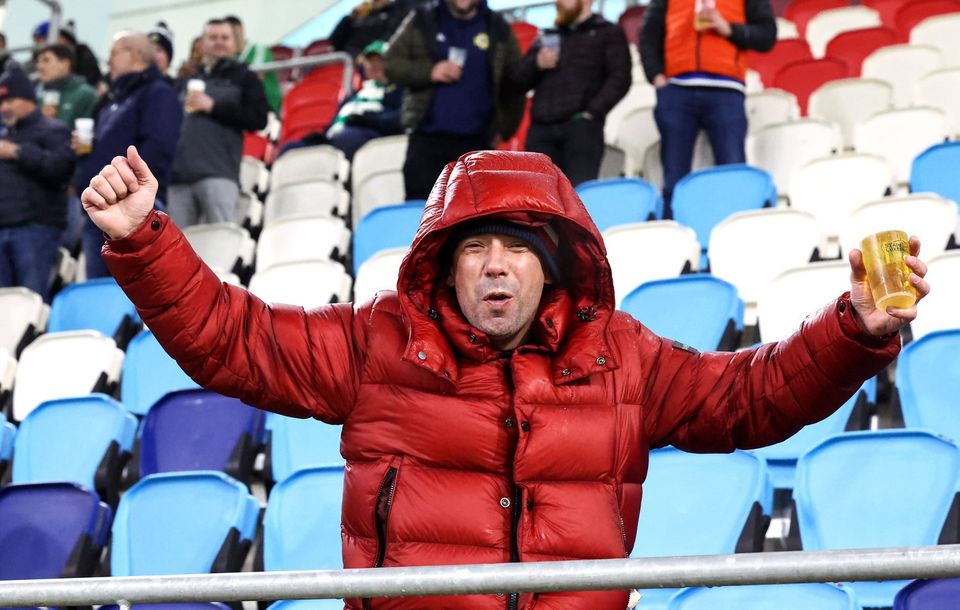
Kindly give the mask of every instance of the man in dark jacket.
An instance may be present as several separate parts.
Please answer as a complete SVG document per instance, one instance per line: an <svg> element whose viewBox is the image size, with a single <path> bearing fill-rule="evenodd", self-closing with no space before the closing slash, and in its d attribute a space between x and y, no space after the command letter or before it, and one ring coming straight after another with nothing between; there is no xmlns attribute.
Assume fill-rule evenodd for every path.
<svg viewBox="0 0 960 610"><path fill-rule="evenodd" d="M74 183L78 193L82 191L94 175L117 155L122 155L127 146L135 144L154 169L160 184L158 198L162 203L165 199L182 118L182 109L175 92L163 79L161 74L152 61L153 51L152 44L143 33L121 32L114 37L108 62L110 70L111 86L94 111L95 127L92 151L81 159ZM91 222L86 221L82 238L88 278L107 276L108 272L99 254L103 241L102 233ZM74 150L82 150L82 145L74 138Z"/></svg>
<svg viewBox="0 0 960 610"><path fill-rule="evenodd" d="M245 66L232 58L235 54L234 32L230 24L222 20L211 20L205 25L203 37L203 61L196 76L187 82L184 100L187 112L181 137L177 147L168 205L171 216L183 227L201 222L238 222L239 173L243 146L243 131L259 131L266 126L268 107L263 86L258 77Z"/></svg>
<svg viewBox="0 0 960 610"><path fill-rule="evenodd" d="M618 26L593 13L590 0L556 0L558 29L544 31L520 63L519 78L524 85L535 90L531 113L531 123L526 137L525 150L547 154L564 172L574 185L597 178L604 150L604 117L628 91L631 83L631 62L627 40Z"/></svg>
<svg viewBox="0 0 960 610"><path fill-rule="evenodd" d="M43 116L38 109L33 87L26 75L14 65L0 76L0 113L3 123L0 133L0 287L23 286L35 291L48 301L50 281L58 256L59 235L66 222L66 189L73 170L75 158L70 146L70 132L61 122Z"/></svg>
<svg viewBox="0 0 960 610"><path fill-rule="evenodd" d="M488 8L484 0L439 0L419 7L409 14L390 43L385 59L386 76L391 82L407 89L403 104L402 124L411 133L403 171L407 199L422 199L426 197L443 167L468 151L486 149L513 135L522 117L524 102L523 92L514 75L520 58L519 47L512 30L502 17Z"/></svg>
<svg viewBox="0 0 960 610"><path fill-rule="evenodd" d="M564 174L543 154L487 151L467 155L445 169L425 206L420 228L400 269L397 291L383 291L367 303L326 305L315 309L266 304L242 288L223 283L204 265L169 217L152 210L156 181L133 147L126 158L106 168L83 194L85 209L111 239L104 250L111 271L165 349L197 383L263 409L343 425L340 449L346 460L341 533L345 568L622 558L630 554L635 540L649 449L671 444L694 452L723 452L775 443L831 413L892 360L901 346L897 331L916 315L916 307L886 312L875 308L859 249L850 253L851 289L802 324L794 336L749 351L707 354L658 336L629 315L615 310L614 287L601 236ZM517 609L624 610L627 591L582 592L347 600L348 609ZM912 238L909 278L921 298L929 292L917 239Z"/></svg>
<svg viewBox="0 0 960 610"><path fill-rule="evenodd" d="M379 40L387 40L394 34L403 20L416 4L416 0L363 0L338 22L328 39L336 51L344 51L353 57L358 57L370 43Z"/></svg>
<svg viewBox="0 0 960 610"><path fill-rule="evenodd" d="M99 62L89 46L77 40L73 22L71 21L62 25L58 32L57 42L67 46L73 51L75 59L73 63L73 73L83 77L89 85L95 88L99 86L103 76L99 66ZM49 31L49 21L39 23L34 30L33 37L38 49L47 42Z"/></svg>

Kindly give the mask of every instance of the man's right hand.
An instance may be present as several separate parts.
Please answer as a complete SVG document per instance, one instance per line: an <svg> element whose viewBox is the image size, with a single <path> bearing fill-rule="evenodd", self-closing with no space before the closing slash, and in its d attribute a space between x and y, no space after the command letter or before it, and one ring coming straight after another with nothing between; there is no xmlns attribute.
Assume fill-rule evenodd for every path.
<svg viewBox="0 0 960 610"><path fill-rule="evenodd" d="M435 63L431 71L431 81L438 83L443 83L447 84L455 82L459 80L462 74L462 68L454 62L446 60Z"/></svg>
<svg viewBox="0 0 960 610"><path fill-rule="evenodd" d="M537 52L536 59L537 67L541 70L550 70L556 68L558 63L559 55L556 49L548 48L542 48Z"/></svg>
<svg viewBox="0 0 960 610"><path fill-rule="evenodd" d="M655 88L660 88L668 84L668 82L664 74L657 74L653 80L653 84Z"/></svg>
<svg viewBox="0 0 960 610"><path fill-rule="evenodd" d="M82 193L81 200L83 207L93 222L111 239L119 239L125 237L142 225L152 211L158 188L158 182L134 146L128 146L126 157L117 156L95 176L91 179L90 184Z"/></svg>

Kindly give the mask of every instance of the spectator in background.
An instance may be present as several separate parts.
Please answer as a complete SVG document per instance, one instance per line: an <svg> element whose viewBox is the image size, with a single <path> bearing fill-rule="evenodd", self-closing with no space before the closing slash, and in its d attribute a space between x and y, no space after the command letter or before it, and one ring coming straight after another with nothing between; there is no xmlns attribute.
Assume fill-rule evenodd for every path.
<svg viewBox="0 0 960 610"><path fill-rule="evenodd" d="M231 15L223 19L233 28L238 61L247 66L263 63L272 62L274 58L270 47L258 44L247 40L245 36L245 30L242 22L238 17ZM282 102L282 92L276 70L259 74L270 110L279 116Z"/></svg>
<svg viewBox="0 0 960 610"><path fill-rule="evenodd" d="M590 0L556 0L556 30L545 30L520 63L519 77L525 86L535 90L531 112L531 124L526 137L525 150L548 154L575 186L585 181L597 178L604 151L604 122L606 114L628 93L631 82L631 60L627 41L621 29L593 12Z"/></svg>
<svg viewBox="0 0 960 610"><path fill-rule="evenodd" d="M99 67L99 62L90 48L86 45L77 41L74 23L70 21L60 27L58 34L58 42L69 47L74 53L73 73L83 77L90 86L97 88L100 84L103 77ZM45 45L49 31L49 22L43 22L35 28L33 35L35 44Z"/></svg>
<svg viewBox="0 0 960 610"><path fill-rule="evenodd" d="M657 102L654 115L661 138L661 155L664 177L663 193L666 218L672 218L671 202L673 189L677 182L691 171L694 146L700 129L706 130L717 165L745 162L746 114L744 105L746 66L744 50L767 51L776 43L776 22L768 0L718 0L702 3L696 0L652 0L646 11L640 39L641 58L646 77L657 89Z"/></svg>
<svg viewBox="0 0 960 610"><path fill-rule="evenodd" d="M48 302L51 276L58 259L59 235L66 222L66 189L73 171L75 158L70 146L70 131L60 122L43 116L38 109L33 85L18 66L12 66L0 76L0 114L4 123L0 134L0 287L23 286L37 292Z"/></svg>
<svg viewBox="0 0 960 610"><path fill-rule="evenodd" d="M110 82L110 89L101 99L94 111L95 124L92 151L82 157L74 182L77 192L82 192L94 176L117 155L122 155L128 145L135 144L144 158L150 158L160 185L158 195L161 207L166 199L174 155L180 130L183 111L175 91L165 83L159 70L153 62L154 51L152 44L145 34L137 32L120 32L114 36L108 61ZM109 275L99 254L104 240L102 234L91 221L87 220L84 225L82 240L88 278L101 277ZM83 145L75 135L73 142L74 150L83 153Z"/></svg>
<svg viewBox="0 0 960 610"><path fill-rule="evenodd" d="M394 34L405 17L417 5L417 0L364 0L340 20L328 39L336 51L344 51L352 57L358 57L369 44L377 40L387 40Z"/></svg>
<svg viewBox="0 0 960 610"><path fill-rule="evenodd" d="M193 39L191 43L191 50L189 58L183 61L179 67L177 72L176 81L179 87L187 79L196 74L202 61L203 55L203 46L202 35Z"/></svg>
<svg viewBox="0 0 960 610"><path fill-rule="evenodd" d="M10 56L6 49L7 46L5 33L0 33L0 70L5 69L6 64L10 57Z"/></svg>
<svg viewBox="0 0 960 610"><path fill-rule="evenodd" d="M174 163L173 182L169 191L169 213L180 226L188 226L201 222L237 222L237 203L239 195L239 172L243 146L243 132L263 130L267 121L268 107L263 86L256 75L234 59L234 34L230 24L223 20L211 20L205 25L203 37L203 60L194 79L202 83L203 91L192 90L188 81L184 100L187 112Z"/></svg>
<svg viewBox="0 0 960 610"><path fill-rule="evenodd" d="M59 120L72 129L77 118L90 118L99 98L93 87L88 84L84 78L73 73L74 54L69 46L61 44L54 44L43 47L38 54L36 66L39 83L38 93L42 105L41 110L45 116Z"/></svg>
<svg viewBox="0 0 960 610"><path fill-rule="evenodd" d="M411 134L403 170L407 200L426 198L444 166L467 152L489 148L512 136L519 124L524 110L525 96L516 80L515 72L520 59L519 46L511 28L501 15L489 9L485 0L441 0L428 5L422 5L409 14L392 40L385 57L386 76L391 82L406 89L402 113L402 124Z"/></svg>
<svg viewBox="0 0 960 610"><path fill-rule="evenodd" d="M175 80L169 74L172 61L173 51L173 34L165 22L161 21L146 33L153 46L154 52L154 62L158 68L167 84L173 87L175 86Z"/></svg>

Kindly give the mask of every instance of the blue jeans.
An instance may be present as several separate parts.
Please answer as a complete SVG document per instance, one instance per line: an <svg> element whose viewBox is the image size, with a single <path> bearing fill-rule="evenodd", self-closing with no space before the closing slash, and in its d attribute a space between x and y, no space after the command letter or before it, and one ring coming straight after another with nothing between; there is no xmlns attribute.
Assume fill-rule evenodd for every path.
<svg viewBox="0 0 960 610"><path fill-rule="evenodd" d="M0 228L0 287L22 286L37 292L45 301L49 303L49 290L53 272L58 260L59 239L61 230L51 225L34 224L8 228Z"/></svg>
<svg viewBox="0 0 960 610"><path fill-rule="evenodd" d="M717 87L694 87L669 84L657 90L657 104L653 114L661 137L661 157L664 175L664 218L672 218L671 198L676 183L691 171L693 152L698 133L702 129L706 131L717 165L745 162L745 142L747 131L747 120L743 94L736 90Z"/></svg>

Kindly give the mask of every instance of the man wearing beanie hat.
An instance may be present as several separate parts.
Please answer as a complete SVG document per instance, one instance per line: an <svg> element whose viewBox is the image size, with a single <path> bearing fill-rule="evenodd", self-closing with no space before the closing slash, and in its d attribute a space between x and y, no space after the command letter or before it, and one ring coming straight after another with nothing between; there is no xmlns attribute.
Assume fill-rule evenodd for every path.
<svg viewBox="0 0 960 610"><path fill-rule="evenodd" d="M48 301L51 275L57 262L60 233L66 223L66 189L74 167L74 154L70 147L70 131L63 123L43 116L37 106L33 85L19 67L13 66L0 75L0 112L3 122L0 132L0 287L21 286L31 289Z"/></svg>
<svg viewBox="0 0 960 610"><path fill-rule="evenodd" d="M173 54L173 34L164 21L159 21L156 26L147 32L147 36L153 45L154 49L154 61L163 76L164 79L169 85L174 86L175 82L169 73Z"/></svg>
<svg viewBox="0 0 960 610"><path fill-rule="evenodd" d="M724 452L776 443L830 414L894 359L901 345L897 331L916 315L916 308L882 311L875 308L859 250L851 252L851 286L784 341L738 352L706 353L658 336L615 306L614 289L603 240L567 177L543 154L494 151L473 152L446 166L426 202L420 226L401 267L395 291L385 290L366 303L335 303L313 309L266 303L242 288L224 283L202 262L170 218L152 208L156 182L134 148L106 169L82 195L90 216L109 237L102 257L163 347L201 385L263 409L343 426L340 447L345 462L341 528L344 568L358 568L624 558L634 546L649 449L669 445L695 452ZM346 600L347 609L506 609L624 610L628 591L587 591ZM911 238L911 281L921 298L929 292L916 238Z"/></svg>

